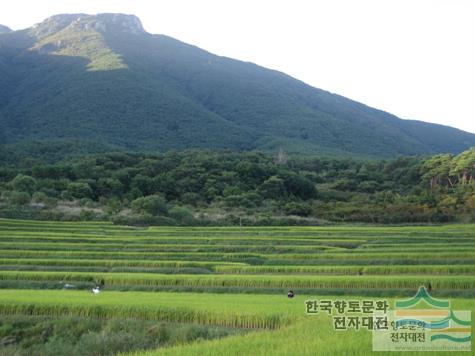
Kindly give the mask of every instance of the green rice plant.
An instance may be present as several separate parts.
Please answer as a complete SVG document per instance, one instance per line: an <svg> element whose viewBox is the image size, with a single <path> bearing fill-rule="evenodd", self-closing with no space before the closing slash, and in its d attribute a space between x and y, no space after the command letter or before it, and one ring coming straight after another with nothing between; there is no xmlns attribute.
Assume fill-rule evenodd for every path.
<svg viewBox="0 0 475 356"><path fill-rule="evenodd" d="M0 295L0 315L27 315L56 317L71 316L90 317L103 319L114 318L132 318L144 320L153 320L169 322L180 322L257 329L263 328L274 329L286 325L297 319L297 312L301 306L281 299L277 296L269 296L266 301L274 301L276 305L268 304L268 308L262 308L265 301L261 296L243 295L223 295L203 294L124 292L104 292L98 295L85 291L76 291L4 290Z"/></svg>
<svg viewBox="0 0 475 356"><path fill-rule="evenodd" d="M201 261L173 260L129 260L123 259L115 260L93 259L27 259L14 259L16 258L8 259L4 258L0 260L0 265L26 265L49 266L58 266L85 267L90 266L111 268L112 267L198 267L211 268L215 266L223 266L227 265L232 266L243 266L247 264L237 262Z"/></svg>
<svg viewBox="0 0 475 356"><path fill-rule="evenodd" d="M320 274L343 275L388 275L411 274L458 275L475 275L475 265L413 265L369 266L268 266L249 266L243 265L239 266L221 265L217 265L212 268L216 272L226 274L260 274L264 273L279 274Z"/></svg>
<svg viewBox="0 0 475 356"><path fill-rule="evenodd" d="M365 259L369 260L376 259L408 259L412 258L421 260L425 259L446 258L452 258L462 260L475 258L475 251L455 252L450 251L446 252L422 253L409 251L404 253L398 252L391 253L382 251L370 252L359 252L345 253L340 252L336 253L329 252L327 253L289 254L280 254L279 258L292 260L293 259L347 259L352 260ZM261 254L261 256L270 258L274 256L271 255Z"/></svg>
<svg viewBox="0 0 475 356"><path fill-rule="evenodd" d="M230 253L208 252L183 252L133 252L85 251L40 251L18 250L0 250L0 258L53 258L62 259L66 258L89 259L141 259L164 260L189 260L212 261L233 261L238 262L250 258L260 258L261 254L245 253Z"/></svg>
<svg viewBox="0 0 475 356"><path fill-rule="evenodd" d="M71 281L99 283L109 286L160 286L167 287L171 286L198 287L232 287L306 289L416 289L422 285L435 290L440 289L463 290L475 289L475 276L427 276L402 275L380 276L327 276L323 275L313 276L302 275L296 276L268 275L174 275L162 274L132 273L100 273L60 272L6 271L0 271L0 280L6 281L10 280L27 281L48 281L67 282Z"/></svg>
<svg viewBox="0 0 475 356"><path fill-rule="evenodd" d="M114 251L147 252L183 252L187 251L194 252L223 252L227 253L242 252L282 253L304 253L324 251L337 251L342 249L337 247L321 245L306 245L302 246L284 245L237 245L222 244L218 245L200 244L143 244L83 243L70 243L56 242L52 243L36 242L16 242L13 244L10 242L0 242L0 250L19 249L33 251L68 251L72 250L79 251L106 251L110 252Z"/></svg>

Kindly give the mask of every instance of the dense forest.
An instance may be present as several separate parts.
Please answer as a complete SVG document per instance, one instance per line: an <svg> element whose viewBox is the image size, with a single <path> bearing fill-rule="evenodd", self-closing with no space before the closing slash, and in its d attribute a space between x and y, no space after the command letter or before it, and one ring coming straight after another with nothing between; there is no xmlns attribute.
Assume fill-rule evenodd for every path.
<svg viewBox="0 0 475 356"><path fill-rule="evenodd" d="M202 150L170 151L164 154L108 153L76 157L57 161L33 159L14 160L5 155L0 157L0 217L61 220L110 220L122 224L145 225L240 225L319 224L346 222L379 223L426 223L475 221L475 147L458 155L443 154L430 157L402 157L391 160L364 160L308 157L302 158L287 157L283 151L274 156L259 152L206 151Z"/></svg>

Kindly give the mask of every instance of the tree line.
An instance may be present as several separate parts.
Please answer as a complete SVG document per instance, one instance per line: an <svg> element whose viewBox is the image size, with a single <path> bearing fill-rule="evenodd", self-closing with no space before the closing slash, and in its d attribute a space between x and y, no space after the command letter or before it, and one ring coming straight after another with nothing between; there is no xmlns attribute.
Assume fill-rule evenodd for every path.
<svg viewBox="0 0 475 356"><path fill-rule="evenodd" d="M475 221L475 179L475 147L458 155L441 154L430 157L401 157L390 160L366 160L311 157L286 157L282 151L275 156L259 152L243 152L198 150L172 151L160 154L126 153L104 153L73 158L53 163L46 163L39 161L2 163L0 167L0 217L77 220L108 219L117 223L170 225L235 224L241 223L258 225L287 224L316 224L338 222L392 223L420 223L462 221Z"/></svg>

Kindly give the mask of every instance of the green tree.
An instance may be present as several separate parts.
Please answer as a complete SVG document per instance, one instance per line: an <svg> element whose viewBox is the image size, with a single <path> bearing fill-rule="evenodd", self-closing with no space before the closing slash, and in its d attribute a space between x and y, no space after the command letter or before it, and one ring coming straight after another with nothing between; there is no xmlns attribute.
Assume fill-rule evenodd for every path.
<svg viewBox="0 0 475 356"><path fill-rule="evenodd" d="M169 212L169 217L177 221L179 224L184 225L190 225L196 222L195 218L190 210L184 207L174 206L176 207L171 208Z"/></svg>
<svg viewBox="0 0 475 356"><path fill-rule="evenodd" d="M156 195L149 195L151 196L142 197L135 199L132 203L132 210L137 213L148 214L153 216L162 215L166 215L168 212L168 206L166 200L162 196Z"/></svg>
<svg viewBox="0 0 475 356"><path fill-rule="evenodd" d="M26 205L30 203L31 197L29 193L22 191L12 191L9 196L9 200L11 204L16 205Z"/></svg>
<svg viewBox="0 0 475 356"><path fill-rule="evenodd" d="M290 202L286 204L285 203L284 209L286 214L289 215L308 216L310 215L312 210L309 204L302 202Z"/></svg>
<svg viewBox="0 0 475 356"><path fill-rule="evenodd" d="M36 187L36 180L28 175L19 174L12 180L11 184L14 190L31 194L35 191Z"/></svg>
<svg viewBox="0 0 475 356"><path fill-rule="evenodd" d="M283 179L280 178L276 176L272 176L266 180L260 185L259 190L263 197L273 199L279 199L283 197L285 193L285 188Z"/></svg>
<svg viewBox="0 0 475 356"><path fill-rule="evenodd" d="M475 147L471 149L463 152L457 156L453 158L451 167L450 171L450 175L457 176L460 183L462 184L466 184L471 182L474 174L475 168Z"/></svg>
<svg viewBox="0 0 475 356"><path fill-rule="evenodd" d="M421 168L422 179L429 183L430 187L434 188L444 180L444 179L448 181L449 185L453 186L453 182L449 177L449 173L451 169L452 155L446 154L439 154L425 161Z"/></svg>
<svg viewBox="0 0 475 356"><path fill-rule="evenodd" d="M89 184L84 182L73 182L68 184L67 190L69 194L73 197L78 199L85 198L90 198L93 196L93 192Z"/></svg>

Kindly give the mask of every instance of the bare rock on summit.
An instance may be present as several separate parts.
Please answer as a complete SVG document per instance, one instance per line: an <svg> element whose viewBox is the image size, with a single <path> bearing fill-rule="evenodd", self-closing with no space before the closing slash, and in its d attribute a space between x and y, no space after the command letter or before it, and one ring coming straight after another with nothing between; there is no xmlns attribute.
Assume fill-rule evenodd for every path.
<svg viewBox="0 0 475 356"><path fill-rule="evenodd" d="M113 13L105 13L103 14L92 15L82 14L62 14L53 16L48 18L42 22L33 26L32 30L32 34L39 38L45 37L70 27L76 30L96 30L102 32L108 31L123 32L138 34L146 33L139 18L134 15L119 14Z"/></svg>

